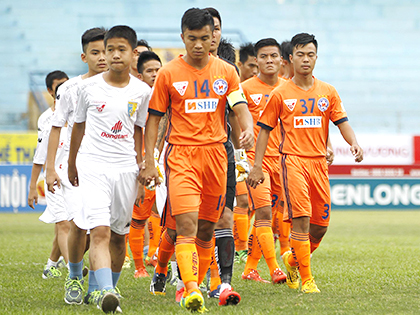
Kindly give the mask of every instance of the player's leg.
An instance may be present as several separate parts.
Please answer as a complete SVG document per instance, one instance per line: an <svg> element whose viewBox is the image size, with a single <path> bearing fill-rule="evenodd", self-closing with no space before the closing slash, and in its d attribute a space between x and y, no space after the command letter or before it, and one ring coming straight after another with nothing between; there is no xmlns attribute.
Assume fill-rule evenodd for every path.
<svg viewBox="0 0 420 315"><path fill-rule="evenodd" d="M245 181L241 182L238 182L236 188L236 200L237 204L234 208L234 225L235 249L236 251L235 260L237 263L246 261L247 254L248 248L247 244L248 238L248 232L249 228L248 223L248 198L246 185Z"/></svg>
<svg viewBox="0 0 420 315"><path fill-rule="evenodd" d="M155 254L159 244L162 232L162 229L160 225L161 218L157 212L155 201L152 205L151 214L148 220L149 240L149 248L148 253L146 259L146 266L149 265L155 267L157 263L156 256Z"/></svg>

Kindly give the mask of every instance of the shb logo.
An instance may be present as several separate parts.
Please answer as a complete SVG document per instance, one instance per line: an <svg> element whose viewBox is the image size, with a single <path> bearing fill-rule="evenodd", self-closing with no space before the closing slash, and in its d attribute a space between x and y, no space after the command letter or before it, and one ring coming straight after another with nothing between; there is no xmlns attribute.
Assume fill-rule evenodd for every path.
<svg viewBox="0 0 420 315"><path fill-rule="evenodd" d="M122 129L123 125L121 121L119 121L111 128L111 132L115 134L116 134L122 131Z"/></svg>
<svg viewBox="0 0 420 315"><path fill-rule="evenodd" d="M256 105L259 105L261 101L262 97L262 94L254 94L250 95L251 98Z"/></svg>
<svg viewBox="0 0 420 315"><path fill-rule="evenodd" d="M317 105L318 107L321 112L323 112L327 110L329 106L329 102L327 98L323 97L322 97L318 100Z"/></svg>
<svg viewBox="0 0 420 315"><path fill-rule="evenodd" d="M185 112L188 113L196 113L211 112L215 112L217 108L218 103L219 99L208 98L210 99L194 99L186 100L185 103Z"/></svg>
<svg viewBox="0 0 420 315"><path fill-rule="evenodd" d="M294 111L293 110L297 102L297 99L287 99L285 100L284 101L285 105L289 108L290 111Z"/></svg>
<svg viewBox="0 0 420 315"><path fill-rule="evenodd" d="M297 128L321 128L322 124L322 117L320 116L296 116L298 117L294 117L294 127Z"/></svg>
<svg viewBox="0 0 420 315"><path fill-rule="evenodd" d="M188 81L183 81L179 82L174 82L173 85L174 87L178 92L181 96L184 96L186 90L188 85Z"/></svg>
<svg viewBox="0 0 420 315"><path fill-rule="evenodd" d="M213 88L214 92L218 95L223 95L227 92L228 86L226 80L222 79L217 79L213 84Z"/></svg>

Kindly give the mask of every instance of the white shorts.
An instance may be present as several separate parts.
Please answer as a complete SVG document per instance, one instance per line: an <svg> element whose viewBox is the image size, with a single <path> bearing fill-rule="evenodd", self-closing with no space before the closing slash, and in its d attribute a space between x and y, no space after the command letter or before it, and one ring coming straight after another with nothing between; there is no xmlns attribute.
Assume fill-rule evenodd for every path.
<svg viewBox="0 0 420 315"><path fill-rule="evenodd" d="M63 194L63 190L56 187L54 194L49 191L46 184L46 181L44 181L45 191L45 198L47 203L47 207L43 213L39 218L39 220L48 223L57 223L63 221L68 220L69 216L65 206Z"/></svg>
<svg viewBox="0 0 420 315"><path fill-rule="evenodd" d="M118 168L110 164L105 163L101 164L78 160L77 162L79 182L79 188L81 192L83 206L80 211L76 212L74 219L74 223L81 229L92 229L99 226L109 226L112 231L120 235L128 234L130 225L133 206L137 193L137 185L138 165L133 165L132 167Z"/></svg>
<svg viewBox="0 0 420 315"><path fill-rule="evenodd" d="M166 177L165 175L164 168L163 164L159 164L159 168L162 173L163 177L163 181L158 187L157 185L155 189L156 195L156 206L160 217L162 217L163 211L166 203L167 197Z"/></svg>
<svg viewBox="0 0 420 315"><path fill-rule="evenodd" d="M64 198L64 204L67 210L68 214L68 219L69 221L73 220L77 212L81 211L82 207L82 199L80 187L74 187L70 182L68 178L68 162L66 157L61 164L62 168L56 171L61 180L62 193Z"/></svg>

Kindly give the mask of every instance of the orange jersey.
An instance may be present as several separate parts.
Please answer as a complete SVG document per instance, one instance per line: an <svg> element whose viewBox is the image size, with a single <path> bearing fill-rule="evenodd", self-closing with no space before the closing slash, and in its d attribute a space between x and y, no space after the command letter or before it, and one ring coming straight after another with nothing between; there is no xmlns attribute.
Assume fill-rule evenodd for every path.
<svg viewBox="0 0 420 315"><path fill-rule="evenodd" d="M273 86L268 85L262 81L256 76L255 76L243 82L242 85L243 91L248 101L248 107L251 114L253 118L254 126L254 130L255 144L257 139L260 128L257 124L259 118L269 98L270 92L287 80L279 78L278 82ZM280 134L280 127L278 126L271 131L267 147L265 154L267 156L279 156ZM255 145L249 152L255 153Z"/></svg>
<svg viewBox="0 0 420 315"><path fill-rule="evenodd" d="M235 68L224 61L211 55L208 63L203 69L199 70L191 66L180 56L170 62L159 70L154 86L149 106L149 113L162 116L169 109L169 124L166 139L168 143L176 145L203 145L217 143L223 143L227 141L225 108L228 97L232 92L240 91L239 77L236 72Z"/></svg>
<svg viewBox="0 0 420 315"><path fill-rule="evenodd" d="M280 153L308 157L324 157L326 154L326 149L328 136L329 120L337 125L348 120L340 98L334 87L326 83L314 78L314 85L307 91L303 90L296 85L292 80L288 80L272 91L267 104L257 124L265 129L272 130L279 124L282 138L279 148Z"/></svg>

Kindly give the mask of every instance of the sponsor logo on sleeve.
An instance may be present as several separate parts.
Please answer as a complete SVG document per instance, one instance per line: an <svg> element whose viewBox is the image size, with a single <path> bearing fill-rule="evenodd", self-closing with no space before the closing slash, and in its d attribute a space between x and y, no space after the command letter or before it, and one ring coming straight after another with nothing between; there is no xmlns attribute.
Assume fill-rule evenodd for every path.
<svg viewBox="0 0 420 315"><path fill-rule="evenodd" d="M129 102L128 103L128 113L129 117L132 117L134 114L137 108L138 104L137 102L131 102L133 101Z"/></svg>
<svg viewBox="0 0 420 315"><path fill-rule="evenodd" d="M188 81L181 81L179 82L174 82L173 85L174 87L181 96L184 96L185 93L188 85Z"/></svg>
<svg viewBox="0 0 420 315"><path fill-rule="evenodd" d="M228 84L226 80L224 79L218 78L220 79L215 80L213 84L213 88L214 92L218 95L223 95L227 92L228 88Z"/></svg>
<svg viewBox="0 0 420 315"><path fill-rule="evenodd" d="M329 102L327 98L326 97L322 97L318 100L317 105L318 107L321 112L323 112L327 110L329 106Z"/></svg>
<svg viewBox="0 0 420 315"><path fill-rule="evenodd" d="M288 99L284 100L284 102L287 107L290 111L293 111L297 102L297 99Z"/></svg>
<svg viewBox="0 0 420 315"><path fill-rule="evenodd" d="M321 128L322 126L322 116L298 116L294 117L294 128Z"/></svg>
<svg viewBox="0 0 420 315"><path fill-rule="evenodd" d="M219 100L214 98L208 98L206 99L191 99L185 100L185 112L188 113L197 113L214 112L216 111L218 103Z"/></svg>
<svg viewBox="0 0 420 315"><path fill-rule="evenodd" d="M254 94L250 95L251 98L254 103L258 106L260 103L262 98L262 94Z"/></svg>

